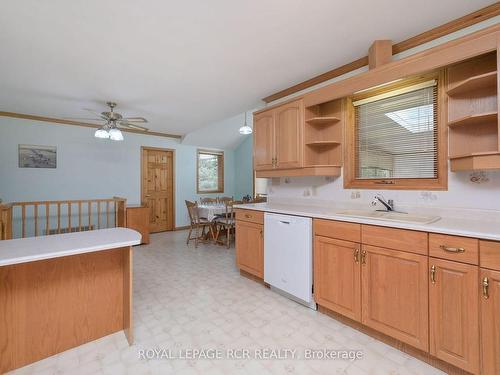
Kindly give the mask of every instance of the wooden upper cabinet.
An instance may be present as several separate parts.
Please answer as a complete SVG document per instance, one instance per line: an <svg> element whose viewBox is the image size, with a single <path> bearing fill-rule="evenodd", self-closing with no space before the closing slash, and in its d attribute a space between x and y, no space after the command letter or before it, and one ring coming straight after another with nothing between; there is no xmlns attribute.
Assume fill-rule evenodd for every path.
<svg viewBox="0 0 500 375"><path fill-rule="evenodd" d="M315 236L314 251L314 293L315 299L318 304L338 313L357 321L361 321L361 286L359 257L360 245L356 243L328 238L320 236Z"/></svg>
<svg viewBox="0 0 500 375"><path fill-rule="evenodd" d="M256 115L254 119L254 170L264 170L273 169L274 165L275 149L275 140L274 110L270 110Z"/></svg>
<svg viewBox="0 0 500 375"><path fill-rule="evenodd" d="M275 121L276 159L277 163L276 168L280 169L295 168L302 167L303 153L303 143L302 139L303 127L303 109L302 100L298 100L279 107L275 109Z"/></svg>
<svg viewBox="0 0 500 375"><path fill-rule="evenodd" d="M481 330L482 375L493 375L500 374L500 283L500 272L482 269L480 277L482 293L481 294Z"/></svg>
<svg viewBox="0 0 500 375"><path fill-rule="evenodd" d="M477 374L479 370L479 275L477 266L433 258L429 258L430 275L429 300L430 322L430 354L434 356L469 372Z"/></svg>
<svg viewBox="0 0 500 375"><path fill-rule="evenodd" d="M264 278L264 258L263 229L263 225L252 222L237 220L236 223L236 260L238 268L260 278Z"/></svg>
<svg viewBox="0 0 500 375"><path fill-rule="evenodd" d="M361 257L362 291L362 323L383 333L424 351L428 351L428 289L427 256L363 245Z"/></svg>
<svg viewBox="0 0 500 375"><path fill-rule="evenodd" d="M254 169L258 171L260 170L289 169L302 167L303 161L303 108L302 99L290 102L263 112L257 113L254 118Z"/></svg>

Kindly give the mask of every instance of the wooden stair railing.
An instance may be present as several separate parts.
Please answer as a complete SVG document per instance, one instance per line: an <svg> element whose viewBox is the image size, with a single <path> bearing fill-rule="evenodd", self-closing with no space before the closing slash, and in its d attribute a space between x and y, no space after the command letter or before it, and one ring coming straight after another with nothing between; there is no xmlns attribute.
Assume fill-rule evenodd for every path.
<svg viewBox="0 0 500 375"><path fill-rule="evenodd" d="M14 202L9 204L10 210L5 210L9 214L4 214L5 218L0 218L0 223L5 226L5 233L0 239L5 239L14 237L19 238L90 230L114 227L126 227L125 216L126 198L114 197L107 199L69 200Z"/></svg>

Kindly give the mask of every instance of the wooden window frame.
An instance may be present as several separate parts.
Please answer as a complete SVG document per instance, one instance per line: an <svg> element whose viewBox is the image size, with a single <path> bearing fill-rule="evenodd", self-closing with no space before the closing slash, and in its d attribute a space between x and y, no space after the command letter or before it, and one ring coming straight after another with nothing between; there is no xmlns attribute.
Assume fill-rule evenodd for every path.
<svg viewBox="0 0 500 375"><path fill-rule="evenodd" d="M447 155L448 151L447 136L448 132L447 123L446 73L444 69L438 71L430 74L421 75L400 81L362 92L348 100L346 115L346 134L344 154L344 189L352 189L393 190L448 190L448 164ZM362 179L356 178L356 174L358 159L356 152L356 148L355 119L353 101L377 95L422 82L436 78L438 82L437 87L438 92L437 97L437 178L400 178Z"/></svg>
<svg viewBox="0 0 500 375"><path fill-rule="evenodd" d="M197 194L207 194L220 193L224 193L224 151L204 149L197 149L196 158L196 188ZM199 154L207 154L214 155L219 157L218 168L218 189L214 190L200 190L199 181Z"/></svg>

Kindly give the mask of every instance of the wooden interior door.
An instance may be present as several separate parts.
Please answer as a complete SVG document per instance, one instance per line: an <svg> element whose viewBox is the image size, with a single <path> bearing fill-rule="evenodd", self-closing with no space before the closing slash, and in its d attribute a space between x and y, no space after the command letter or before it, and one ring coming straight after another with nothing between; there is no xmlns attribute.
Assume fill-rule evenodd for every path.
<svg viewBox="0 0 500 375"><path fill-rule="evenodd" d="M254 170L269 170L274 168L275 146L274 111L270 110L256 115L254 119Z"/></svg>
<svg viewBox="0 0 500 375"><path fill-rule="evenodd" d="M427 256L363 245L361 259L362 301L362 323L379 331L422 350L428 351L428 287Z"/></svg>
<svg viewBox="0 0 500 375"><path fill-rule="evenodd" d="M302 141L303 125L303 111L302 100L298 100L279 107L275 109L276 155L278 169L295 168L302 167L303 151Z"/></svg>
<svg viewBox="0 0 500 375"><path fill-rule="evenodd" d="M429 258L429 265L432 274L434 269L434 282L430 282L429 293L430 329L430 353L436 357L472 373L478 374L479 370L479 295L479 274L477 266L433 258Z"/></svg>
<svg viewBox="0 0 500 375"><path fill-rule="evenodd" d="M149 223L150 233L170 230L174 230L174 172L173 151L164 149L150 148L142 147L142 203L149 207Z"/></svg>
<svg viewBox="0 0 500 375"><path fill-rule="evenodd" d="M263 225L245 221L237 220L236 223L236 261L239 268L260 278L264 278L264 264Z"/></svg>
<svg viewBox="0 0 500 375"><path fill-rule="evenodd" d="M318 304L338 313L357 321L361 321L361 286L359 256L360 247L357 243L327 238L328 237L315 236L314 253L314 296L315 300Z"/></svg>
<svg viewBox="0 0 500 375"><path fill-rule="evenodd" d="M482 283L486 280L487 286L481 286L487 288L481 292L481 330L482 375L493 375L500 374L500 272L482 269L480 278Z"/></svg>

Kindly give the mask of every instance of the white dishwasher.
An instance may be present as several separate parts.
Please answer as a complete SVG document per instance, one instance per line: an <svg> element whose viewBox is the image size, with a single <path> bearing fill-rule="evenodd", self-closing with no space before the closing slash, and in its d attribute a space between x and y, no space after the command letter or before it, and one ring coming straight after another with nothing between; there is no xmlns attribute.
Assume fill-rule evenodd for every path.
<svg viewBox="0 0 500 375"><path fill-rule="evenodd" d="M294 300L316 310L316 305L313 299L312 290L313 277L312 272L312 219L304 217L265 213L264 220L264 281L271 285L272 289Z"/></svg>

